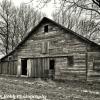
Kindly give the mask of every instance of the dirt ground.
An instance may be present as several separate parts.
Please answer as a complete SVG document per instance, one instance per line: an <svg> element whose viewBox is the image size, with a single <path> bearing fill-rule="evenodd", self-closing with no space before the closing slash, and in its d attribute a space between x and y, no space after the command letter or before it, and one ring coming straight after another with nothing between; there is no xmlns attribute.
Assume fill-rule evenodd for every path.
<svg viewBox="0 0 100 100"><path fill-rule="evenodd" d="M0 100L100 100L100 84L98 83L89 83L74 81L59 82L57 81L45 80L29 78L20 78L4 76L0 76Z"/></svg>

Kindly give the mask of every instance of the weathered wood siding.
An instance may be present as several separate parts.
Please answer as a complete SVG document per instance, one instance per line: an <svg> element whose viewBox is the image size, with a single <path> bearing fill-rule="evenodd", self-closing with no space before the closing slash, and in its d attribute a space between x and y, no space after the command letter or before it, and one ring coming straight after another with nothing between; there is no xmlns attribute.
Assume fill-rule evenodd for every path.
<svg viewBox="0 0 100 100"><path fill-rule="evenodd" d="M32 66L32 70L31 74L32 72L31 77L40 78L48 78L48 73L49 67L48 62L48 58L38 58L34 59L31 59Z"/></svg>
<svg viewBox="0 0 100 100"><path fill-rule="evenodd" d="M4 59L0 62L0 74L12 75L16 75L17 73L17 58L16 51L14 54L10 55ZM9 57L10 57L10 58L9 59Z"/></svg>
<svg viewBox="0 0 100 100"><path fill-rule="evenodd" d="M88 52L88 73L87 71L88 77L89 82L90 81L94 80L95 81L100 81L100 52Z"/></svg>
<svg viewBox="0 0 100 100"><path fill-rule="evenodd" d="M80 39L71 34L64 31L58 27L57 27L51 23L46 23L45 25L49 24L48 25L49 27L49 31L48 33L44 33L44 24L38 29L37 30L33 35L34 36L29 37L29 39L19 48L18 53L18 57L21 58L31 58L32 68L32 77L48 77L49 65L49 58L55 58L55 78L58 79L86 79L86 57L87 43L86 43ZM74 64L73 66L68 66L67 63L67 57L69 56L73 56ZM45 48L46 50L42 50ZM45 47L44 46L45 44ZM62 57L63 56L65 57ZM33 58L35 59L32 59Z"/></svg>
<svg viewBox="0 0 100 100"><path fill-rule="evenodd" d="M99 53L99 49L91 44L81 39L73 34L62 29L62 28L55 25L50 22L46 22L42 24L41 24L31 36L19 47L13 55L16 55L14 61L8 61L7 63L5 59L4 62L1 62L0 67L0 73L5 74L10 74L12 75L17 74L21 74L20 67L20 65L18 65L18 59L21 60L19 59L26 58L31 60L28 63L30 62L31 73L29 69L29 71L30 75L28 76L33 77L41 77L48 78L49 76L49 62L51 58L55 59L55 79L86 79L89 75L91 76L87 70L91 69L91 65L93 68L93 62L91 61L91 57L89 57L88 52L96 52L96 55L98 51ZM73 65L71 66L68 65L68 57L73 57ZM48 32L45 33L44 30L44 26L47 25L48 25ZM19 66L19 70L17 67ZM93 69L92 71L94 71Z"/></svg>

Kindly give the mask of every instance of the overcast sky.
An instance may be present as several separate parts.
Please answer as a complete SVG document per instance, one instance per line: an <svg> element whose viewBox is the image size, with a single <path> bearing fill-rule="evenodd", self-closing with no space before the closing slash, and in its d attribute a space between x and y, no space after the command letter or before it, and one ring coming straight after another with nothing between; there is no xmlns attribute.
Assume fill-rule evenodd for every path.
<svg viewBox="0 0 100 100"><path fill-rule="evenodd" d="M41 9L38 10L40 10L45 13L46 13L47 17L52 18L51 15L54 9L54 7L53 2L49 2L51 3L47 3L49 4L47 5ZM22 3L25 3L32 4L32 6L36 9L38 8L35 6L38 6L38 3L36 3L40 1L38 0L33 0L33 2L31 3L27 3L31 1L32 0L10 0L17 6L18 6ZM3 0L0 0L1 1Z"/></svg>

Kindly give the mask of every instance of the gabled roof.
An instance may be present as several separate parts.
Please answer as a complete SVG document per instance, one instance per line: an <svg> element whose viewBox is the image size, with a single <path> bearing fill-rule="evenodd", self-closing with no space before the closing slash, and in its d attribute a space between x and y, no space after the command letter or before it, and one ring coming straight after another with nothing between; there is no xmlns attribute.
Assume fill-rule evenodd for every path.
<svg viewBox="0 0 100 100"><path fill-rule="evenodd" d="M43 23L46 22L50 22L59 27L67 32L68 32L74 35L79 38L85 42L86 42L92 45L96 46L100 48L100 45L99 45L96 43L86 38L81 35L80 35L73 31L61 25L50 19L46 17L44 17L38 24L38 25L33 28L23 39L15 48L15 49L8 54L1 58L1 60L5 58L10 55L18 49L19 47L20 46L27 40L29 36L33 34L36 29Z"/></svg>

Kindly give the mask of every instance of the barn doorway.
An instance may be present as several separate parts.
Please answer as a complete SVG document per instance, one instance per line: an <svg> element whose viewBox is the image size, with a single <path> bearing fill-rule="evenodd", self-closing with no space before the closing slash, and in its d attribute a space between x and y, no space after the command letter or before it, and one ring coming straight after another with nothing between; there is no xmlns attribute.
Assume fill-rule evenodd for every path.
<svg viewBox="0 0 100 100"><path fill-rule="evenodd" d="M50 70L54 70L55 68L55 60L53 59L54 60L50 60Z"/></svg>
<svg viewBox="0 0 100 100"><path fill-rule="evenodd" d="M49 62L49 78L54 79L55 73L55 60L53 59L52 58Z"/></svg>
<svg viewBox="0 0 100 100"><path fill-rule="evenodd" d="M22 75L27 75L27 59L22 59L21 61L22 71Z"/></svg>

